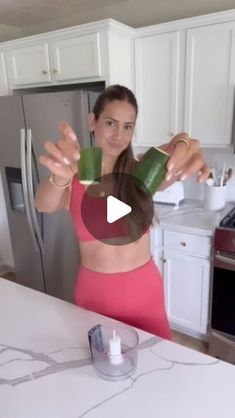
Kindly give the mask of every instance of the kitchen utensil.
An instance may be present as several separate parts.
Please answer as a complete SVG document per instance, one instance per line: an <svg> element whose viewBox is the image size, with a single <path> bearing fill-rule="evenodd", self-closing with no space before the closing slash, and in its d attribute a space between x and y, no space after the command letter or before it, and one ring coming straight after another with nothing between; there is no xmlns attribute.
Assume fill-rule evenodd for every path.
<svg viewBox="0 0 235 418"><path fill-rule="evenodd" d="M226 171L225 167L225 163L223 163L223 166L221 175L219 181L219 186L222 187L224 182L225 173Z"/></svg>
<svg viewBox="0 0 235 418"><path fill-rule="evenodd" d="M227 169L229 170L225 170L224 178L223 181L223 185L226 185L231 178L232 176L232 172L233 174L232 168Z"/></svg>
<svg viewBox="0 0 235 418"><path fill-rule="evenodd" d="M209 186L214 186L215 184L215 178L214 180L213 172L211 171L206 181L206 184Z"/></svg>
<svg viewBox="0 0 235 418"><path fill-rule="evenodd" d="M232 168L229 168L227 172L228 177L227 182L230 180L233 174L233 172Z"/></svg>
<svg viewBox="0 0 235 418"><path fill-rule="evenodd" d="M229 171L225 170L223 181L223 184L221 185L225 186L227 184L228 178L228 172Z"/></svg>

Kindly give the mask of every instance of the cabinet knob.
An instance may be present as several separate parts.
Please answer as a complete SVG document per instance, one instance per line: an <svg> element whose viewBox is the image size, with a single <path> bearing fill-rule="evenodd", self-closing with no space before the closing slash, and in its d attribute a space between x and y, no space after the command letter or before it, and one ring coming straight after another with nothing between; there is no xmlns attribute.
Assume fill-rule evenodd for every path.
<svg viewBox="0 0 235 418"><path fill-rule="evenodd" d="M169 132L168 135L169 137L173 137L175 134L173 132Z"/></svg>
<svg viewBox="0 0 235 418"><path fill-rule="evenodd" d="M54 75L55 74L59 73L58 72L58 71L55 67L53 70Z"/></svg>
<svg viewBox="0 0 235 418"><path fill-rule="evenodd" d="M166 263L167 260L164 258L162 259L163 263Z"/></svg>
<svg viewBox="0 0 235 418"><path fill-rule="evenodd" d="M46 70L42 70L42 74L47 74L48 72Z"/></svg>
<svg viewBox="0 0 235 418"><path fill-rule="evenodd" d="M180 242L180 245L184 247L186 246L186 242L182 242L184 241Z"/></svg>

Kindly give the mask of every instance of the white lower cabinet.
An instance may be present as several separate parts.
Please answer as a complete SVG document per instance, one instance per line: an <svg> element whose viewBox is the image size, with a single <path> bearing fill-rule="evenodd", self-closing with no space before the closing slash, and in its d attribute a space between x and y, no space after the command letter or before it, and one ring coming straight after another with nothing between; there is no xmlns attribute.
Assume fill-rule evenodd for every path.
<svg viewBox="0 0 235 418"><path fill-rule="evenodd" d="M152 241L152 252L154 260L162 274L164 282L165 305L171 328L194 336L206 336L208 328L209 306L210 270L211 238L187 233L177 232L162 228L156 228L155 232L158 238L162 233L162 246L160 239L155 237Z"/></svg>
<svg viewBox="0 0 235 418"><path fill-rule="evenodd" d="M209 292L209 284L210 262L209 260L194 257L187 255L181 255L170 251L164 250L163 257L163 273L164 281L165 301L168 318L171 324L172 328L181 329L203 334L207 334L208 316Z"/></svg>

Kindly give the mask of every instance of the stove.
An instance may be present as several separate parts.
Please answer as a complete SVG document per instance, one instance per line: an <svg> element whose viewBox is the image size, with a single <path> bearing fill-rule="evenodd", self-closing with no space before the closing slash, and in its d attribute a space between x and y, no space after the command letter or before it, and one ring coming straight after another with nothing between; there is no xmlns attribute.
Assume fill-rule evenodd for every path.
<svg viewBox="0 0 235 418"><path fill-rule="evenodd" d="M215 251L223 251L234 254L235 256L235 206L221 221L218 228L217 227L215 231L214 242L214 247Z"/></svg>
<svg viewBox="0 0 235 418"><path fill-rule="evenodd" d="M235 229L235 207L221 220L220 225L220 227Z"/></svg>
<svg viewBox="0 0 235 418"><path fill-rule="evenodd" d="M209 340L209 354L235 364L235 277L235 206L221 221L219 227L215 229L214 242L214 246L212 280L211 305L210 321Z"/></svg>

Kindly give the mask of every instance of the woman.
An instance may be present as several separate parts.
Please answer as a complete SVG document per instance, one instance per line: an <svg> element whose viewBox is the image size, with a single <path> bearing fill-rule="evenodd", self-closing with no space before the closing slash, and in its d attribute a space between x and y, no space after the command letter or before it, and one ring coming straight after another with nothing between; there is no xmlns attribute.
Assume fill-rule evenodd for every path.
<svg viewBox="0 0 235 418"><path fill-rule="evenodd" d="M61 138L55 143L49 141L44 145L48 155L40 156L40 162L51 171L51 176L43 181L39 186L35 198L37 210L50 213L64 207L70 210L79 240L81 256L81 265L79 269L75 289L75 300L76 304L87 309L106 315L165 338L172 339L165 311L162 280L159 272L151 257L149 231L146 227L143 233L138 235L138 222L133 218L128 218L127 226L129 233L133 239L124 245L109 245L108 241L95 239L85 226L81 214L81 206L86 187L78 181L77 164L79 157L79 143L75 133L68 124L62 122L60 126ZM93 132L96 146L102 147L102 175L114 172L123 172L131 174L136 163L132 152L131 143L138 111L138 107L134 94L125 87L117 85L108 87L99 97L88 119L90 130ZM169 143L160 146L172 156L168 162L168 173L161 189L179 179L183 180L199 171L198 179L201 183L208 177L209 171L203 159L197 140L191 139L185 134L178 134ZM144 193L125 183L120 186L120 197L123 192L136 207L140 220L147 219L144 227L148 225L150 201L144 198Z"/></svg>

